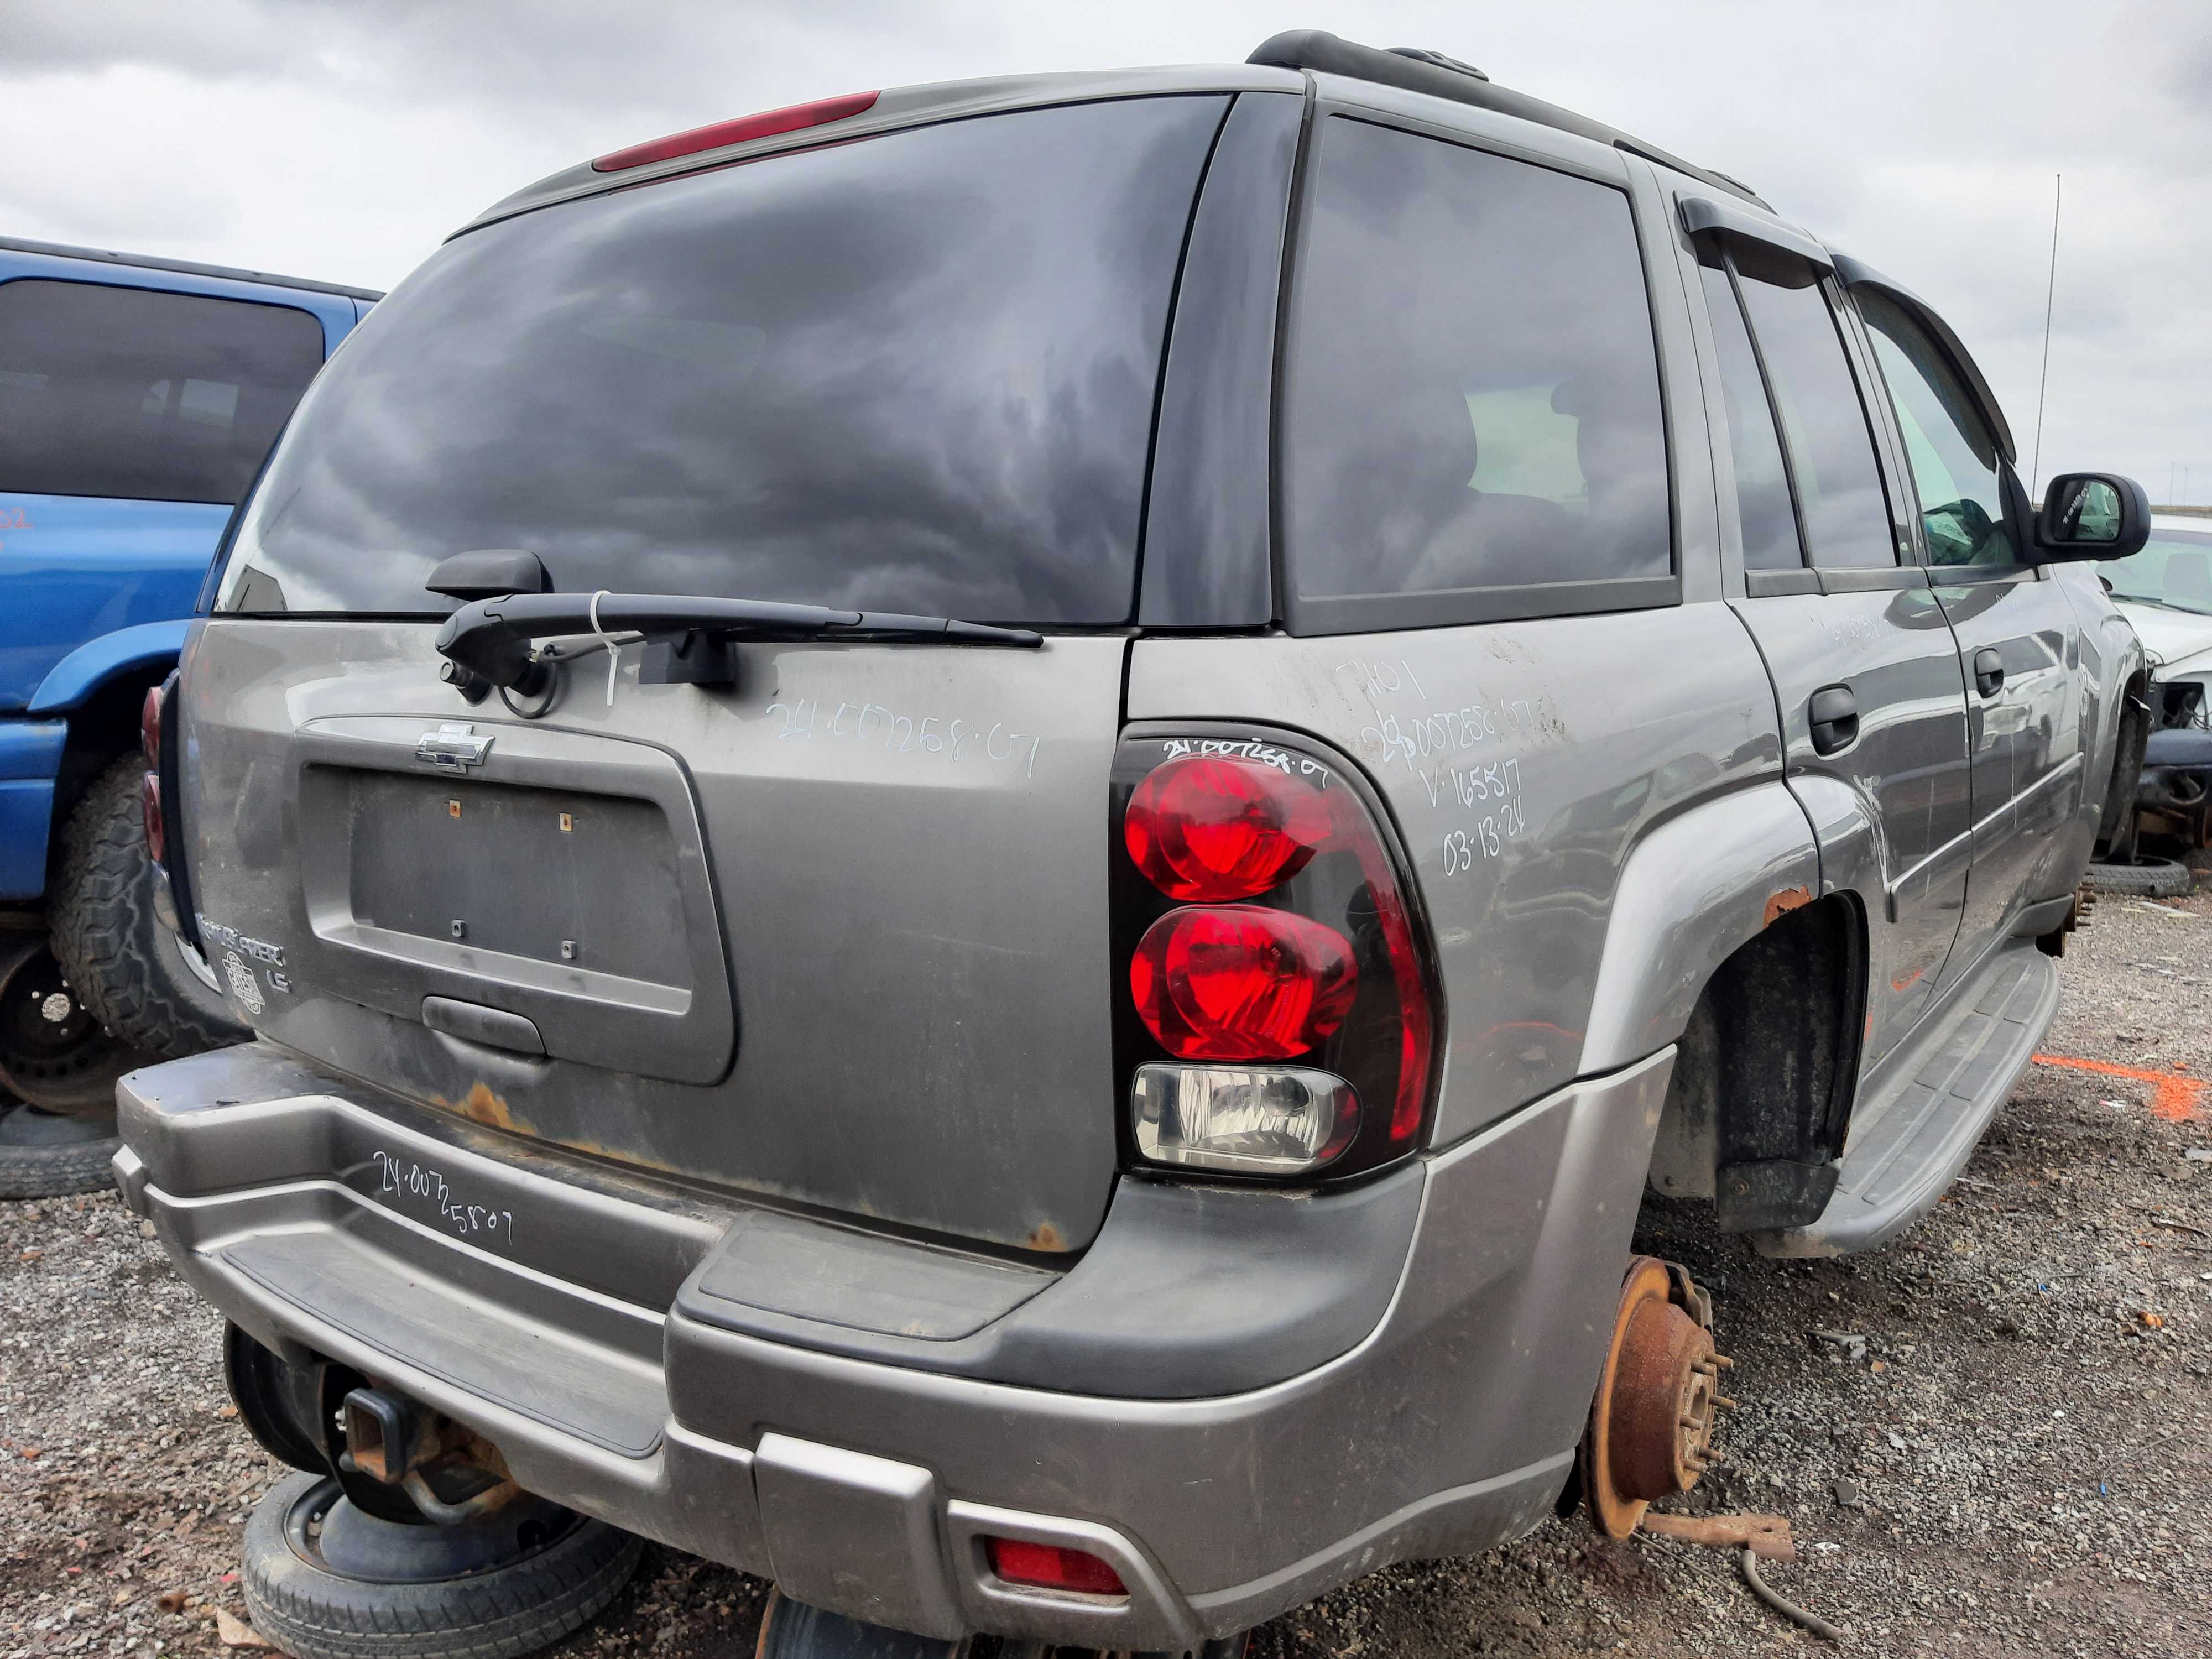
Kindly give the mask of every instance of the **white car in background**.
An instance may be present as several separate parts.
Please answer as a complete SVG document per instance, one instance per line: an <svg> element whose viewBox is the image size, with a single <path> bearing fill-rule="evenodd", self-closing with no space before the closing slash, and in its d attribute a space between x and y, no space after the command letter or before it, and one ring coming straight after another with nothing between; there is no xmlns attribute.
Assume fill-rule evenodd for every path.
<svg viewBox="0 0 2212 1659"><path fill-rule="evenodd" d="M2178 837L2186 855L2212 844L2212 515L2154 515L2148 543L2139 553L2098 567L2116 606L2134 625L2150 665L2149 718L2135 806L2111 850L2101 854L2090 878L2110 890L2170 896L2190 892L2194 882L2185 862L2142 854L2142 837Z"/></svg>
<svg viewBox="0 0 2212 1659"><path fill-rule="evenodd" d="M2180 726L2212 730L2212 516L2154 515L2148 544L2136 555L2098 567L2119 610L2134 626L2151 661L2153 731Z"/></svg>

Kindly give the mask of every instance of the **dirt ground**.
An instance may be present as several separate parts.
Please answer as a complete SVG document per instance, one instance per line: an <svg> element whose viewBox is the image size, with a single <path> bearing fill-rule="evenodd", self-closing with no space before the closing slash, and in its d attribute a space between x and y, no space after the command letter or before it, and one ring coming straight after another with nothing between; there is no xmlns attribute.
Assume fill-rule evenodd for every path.
<svg viewBox="0 0 2212 1659"><path fill-rule="evenodd" d="M1644 1247L1688 1262L1716 1293L1721 1345L1736 1358L1726 1464L1691 1506L1772 1510L1794 1522L1802 1559L1769 1571L1776 1587L1842 1626L1856 1653L2178 1655L2212 1653L2212 1101L2195 1079L2212 1079L2212 900L2161 905L2107 897L2064 959L2067 997L2048 1054L2121 1071L2037 1065L1940 1210L1884 1251L1839 1262L1774 1264L1708 1227L1692 1207L1646 1206ZM0 1659L72 1654L222 1654L214 1608L244 1613L234 1572L246 1511L280 1471L237 1424L221 1383L216 1316L195 1300L114 1199L0 1203ZM1784 1653L1808 1640L1750 1597L1728 1555L1648 1538L1607 1543L1577 1517L1485 1556L1389 1569L1275 1622L1255 1644L1264 1656ZM765 1586L730 1570L658 1548L611 1610L556 1651L692 1659L750 1654Z"/></svg>

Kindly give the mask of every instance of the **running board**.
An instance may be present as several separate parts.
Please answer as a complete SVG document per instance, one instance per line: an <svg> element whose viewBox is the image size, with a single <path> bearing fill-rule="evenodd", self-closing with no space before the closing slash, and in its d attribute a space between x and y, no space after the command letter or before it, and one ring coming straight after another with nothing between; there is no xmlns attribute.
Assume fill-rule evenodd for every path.
<svg viewBox="0 0 2212 1659"><path fill-rule="evenodd" d="M1760 1254L1772 1257L1826 1257L1868 1249L1885 1243L1933 1208L1969 1158L1991 1118L2009 1096L2055 1016L2060 994L2057 964L2026 939L2009 942L1978 969L1972 981L1875 1095L1856 1108L1835 1193L1820 1218L1808 1226L1750 1232L1747 1237Z"/></svg>

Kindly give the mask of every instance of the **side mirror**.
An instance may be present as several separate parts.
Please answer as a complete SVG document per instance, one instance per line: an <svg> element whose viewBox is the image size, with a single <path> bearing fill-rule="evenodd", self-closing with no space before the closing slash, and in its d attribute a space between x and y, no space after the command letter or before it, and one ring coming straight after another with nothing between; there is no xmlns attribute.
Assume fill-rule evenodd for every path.
<svg viewBox="0 0 2212 1659"><path fill-rule="evenodd" d="M2147 493L2134 480L2115 474L2078 473L2057 476L2050 482L2034 526L2038 555L2042 560L2111 560L2130 556L2142 550L2148 538L2150 513Z"/></svg>

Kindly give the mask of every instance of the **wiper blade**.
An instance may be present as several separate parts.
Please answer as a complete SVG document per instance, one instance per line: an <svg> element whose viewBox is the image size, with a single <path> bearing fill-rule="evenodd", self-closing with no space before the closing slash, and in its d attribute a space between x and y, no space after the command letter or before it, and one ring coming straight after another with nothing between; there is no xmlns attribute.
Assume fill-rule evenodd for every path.
<svg viewBox="0 0 2212 1659"><path fill-rule="evenodd" d="M703 596L560 592L512 595L472 601L447 617L435 641L436 650L471 676L495 686L532 693L547 672L531 649L532 640L578 635L640 634L649 641L701 635L708 640L787 641L830 639L938 641L947 642L1036 648L1044 640L1037 631L947 618Z"/></svg>

